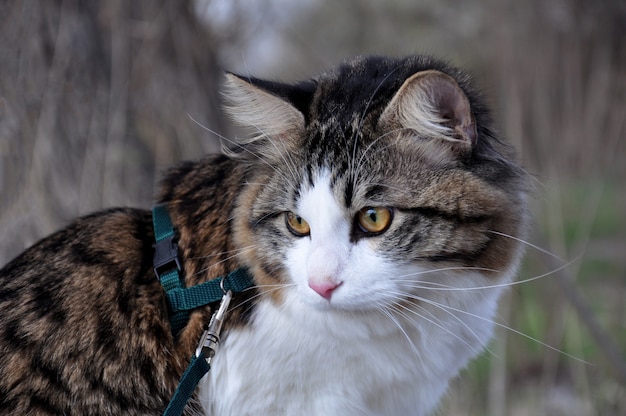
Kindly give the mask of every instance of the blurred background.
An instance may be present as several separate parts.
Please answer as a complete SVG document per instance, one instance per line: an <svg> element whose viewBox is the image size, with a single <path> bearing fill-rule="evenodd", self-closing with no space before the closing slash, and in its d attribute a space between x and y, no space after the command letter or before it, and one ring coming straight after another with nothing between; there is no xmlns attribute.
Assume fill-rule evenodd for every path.
<svg viewBox="0 0 626 416"><path fill-rule="evenodd" d="M444 415L626 415L626 2L622 0L386 0L305 0L89 1L67 0L0 1L0 262L1 266L40 238L64 226L74 217L112 206L150 207L161 170L179 161L219 150L218 134L229 137L237 133L219 110L223 69L288 81L305 78L357 54L403 55L428 52L469 70L490 99L499 131L516 149L525 166L534 175L533 230L520 280L532 280L512 287L502 303L497 336L488 352L472 363L455 383L440 411Z"/></svg>

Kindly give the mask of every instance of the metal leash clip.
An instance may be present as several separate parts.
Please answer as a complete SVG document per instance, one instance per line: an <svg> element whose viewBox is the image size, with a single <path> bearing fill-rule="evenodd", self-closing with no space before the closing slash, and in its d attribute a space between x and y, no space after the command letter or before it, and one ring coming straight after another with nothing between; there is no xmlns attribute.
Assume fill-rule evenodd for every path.
<svg viewBox="0 0 626 416"><path fill-rule="evenodd" d="M217 311L213 314L208 327L204 332L200 340L200 342L196 350L196 357L200 357L202 353L208 364L210 364L211 360L217 352L219 346L221 329L223 325L225 316L232 298L232 291L226 291L223 286L224 280L222 279L220 286L224 293Z"/></svg>

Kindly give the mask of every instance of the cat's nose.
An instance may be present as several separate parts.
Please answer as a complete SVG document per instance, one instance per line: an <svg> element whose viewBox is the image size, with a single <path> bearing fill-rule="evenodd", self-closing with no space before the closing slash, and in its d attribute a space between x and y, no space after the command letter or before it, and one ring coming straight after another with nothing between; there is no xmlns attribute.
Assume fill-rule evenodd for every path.
<svg viewBox="0 0 626 416"><path fill-rule="evenodd" d="M321 282L309 281L308 283L310 288L314 290L317 293L324 298L329 300L331 298L332 294L343 282L337 282L325 280Z"/></svg>

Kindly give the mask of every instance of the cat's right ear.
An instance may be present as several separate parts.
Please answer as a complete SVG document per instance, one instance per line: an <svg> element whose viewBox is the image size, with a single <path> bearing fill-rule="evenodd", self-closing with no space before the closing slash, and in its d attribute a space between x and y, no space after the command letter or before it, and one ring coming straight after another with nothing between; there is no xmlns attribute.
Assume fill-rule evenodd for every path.
<svg viewBox="0 0 626 416"><path fill-rule="evenodd" d="M289 151L293 146L297 146L297 139L301 134L305 126L304 115L289 102L285 99L255 84L254 80L241 77L231 73L227 73L224 93L227 103L225 109L235 122L243 127L251 129L253 133L252 137L238 141L238 146L256 145L255 153L260 151L265 154L280 151ZM266 141L271 142L271 146L263 146ZM258 146L266 147L264 152Z"/></svg>

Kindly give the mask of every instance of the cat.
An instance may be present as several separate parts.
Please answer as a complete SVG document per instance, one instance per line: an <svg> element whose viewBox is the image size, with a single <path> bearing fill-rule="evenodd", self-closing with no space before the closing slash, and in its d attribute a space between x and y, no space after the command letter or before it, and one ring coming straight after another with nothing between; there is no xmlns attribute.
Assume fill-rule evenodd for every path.
<svg viewBox="0 0 626 416"><path fill-rule="evenodd" d="M179 257L186 287L202 283L244 266L254 278L254 287L234 295L224 327L221 345L185 414L231 415L429 415L435 410L449 383L490 340L498 298L517 273L527 221L528 176L494 132L485 102L466 73L434 58L419 55L402 58L358 57L306 81L290 84L226 74L226 111L253 134L232 140L223 153L180 164L166 172L157 200L165 205L176 232ZM0 271L0 404L1 414L156 415L163 413L216 305L197 308L179 334L172 334L165 294L153 271L154 234L151 211L119 207L79 218L66 228L36 243Z"/></svg>

